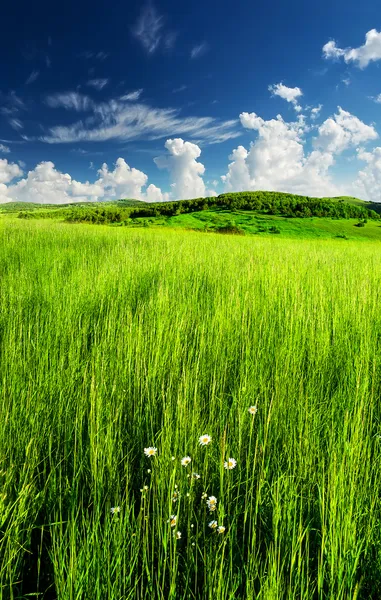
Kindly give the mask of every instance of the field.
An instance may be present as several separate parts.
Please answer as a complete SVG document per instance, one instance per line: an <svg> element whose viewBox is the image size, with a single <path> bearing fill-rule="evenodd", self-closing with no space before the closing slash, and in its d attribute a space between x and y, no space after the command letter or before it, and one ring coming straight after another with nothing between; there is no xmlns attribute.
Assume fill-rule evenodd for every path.
<svg viewBox="0 0 381 600"><path fill-rule="evenodd" d="M244 234L266 237L278 234L285 238L312 239L331 239L374 240L381 241L381 221L369 221L362 227L358 227L358 219L334 219L313 217L309 218L289 218L272 215L261 215L248 211L238 211L234 212L214 209L164 218L162 217L142 218L134 219L133 227L144 225L151 227L164 227L197 230L201 231L206 229L211 232L218 232L218 229L233 224Z"/></svg>
<svg viewBox="0 0 381 600"><path fill-rule="evenodd" d="M116 227L2 218L0 230L0 599L93 600L143 600L324 599L337 600L381 598L381 426L380 422L381 360L381 247L377 242L336 239L286 239L281 235L216 235L172 229ZM223 468L229 457L237 460L234 469ZM202 446L198 439L207 433L212 442ZM157 448L156 456L147 457L143 449ZM190 456L191 463L183 467L181 459ZM369 222L358 233L371 230Z"/></svg>

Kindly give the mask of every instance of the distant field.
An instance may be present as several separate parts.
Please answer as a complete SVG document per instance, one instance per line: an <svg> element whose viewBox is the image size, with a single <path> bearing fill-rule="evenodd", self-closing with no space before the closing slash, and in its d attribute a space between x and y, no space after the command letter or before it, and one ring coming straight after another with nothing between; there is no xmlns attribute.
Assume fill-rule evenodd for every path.
<svg viewBox="0 0 381 600"><path fill-rule="evenodd" d="M381 221L368 221L364 227L358 227L358 219L335 219L314 217L310 218L288 218L272 215L261 216L248 211L240 211L234 212L213 210L215 211L203 211L170 217L156 217L136 219L136 224L146 224L152 227L165 226L169 227L202 230L206 228L212 231L218 231L219 227L225 226L229 223L234 223L237 227L241 228L243 233L265 237L274 235L272 228L278 229L281 236L286 238L329 239L335 238L359 240L376 240L381 241Z"/></svg>
<svg viewBox="0 0 381 600"><path fill-rule="evenodd" d="M168 229L96 226L6 217L0 220L0 596L5 599L83 600L294 599L376 599L381 597L381 319L380 304L381 274L380 246L372 242L337 239L285 239L286 229L279 235L212 235L175 229L179 215ZM260 224L275 222L281 227L307 230L310 220L263 219ZM332 226L357 230L352 224L332 221ZM201 447L198 439L204 434L211 436L211 443ZM223 468L229 457L237 461L233 470ZM146 457L144 448L157 448L155 457ZM337 230L324 231L330 222L318 230L332 238ZM373 231L369 221L359 234ZM183 466L180 459L190 456L191 464Z"/></svg>

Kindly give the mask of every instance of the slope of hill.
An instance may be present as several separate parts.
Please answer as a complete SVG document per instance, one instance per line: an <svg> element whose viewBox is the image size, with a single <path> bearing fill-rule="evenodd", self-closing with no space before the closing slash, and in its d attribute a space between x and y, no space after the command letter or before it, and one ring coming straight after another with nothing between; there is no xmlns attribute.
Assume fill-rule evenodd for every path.
<svg viewBox="0 0 381 600"><path fill-rule="evenodd" d="M10 202L8 203L0 204L0 212L7 213L16 213L20 211L38 211L66 209L76 207L84 207L93 208L97 206L106 204L106 202L99 202L95 203L93 202L73 203L63 204L43 204L24 202ZM107 201L107 206L115 206L130 207L145 204L143 201L132 199L123 199L115 201Z"/></svg>
<svg viewBox="0 0 381 600"><path fill-rule="evenodd" d="M79 222L137 227L167 227L200 230L211 232L268 236L279 234L285 237L331 238L336 237L344 239L372 239L381 240L381 224L380 215L373 208L381 210L379 206L353 197L315 198L284 193L256 191L250 192L228 193L213 197L153 204L127 199L112 202L92 203L81 203L65 205L29 205L14 203L1 206L4 213L26 219L52 218L72 222Z"/></svg>

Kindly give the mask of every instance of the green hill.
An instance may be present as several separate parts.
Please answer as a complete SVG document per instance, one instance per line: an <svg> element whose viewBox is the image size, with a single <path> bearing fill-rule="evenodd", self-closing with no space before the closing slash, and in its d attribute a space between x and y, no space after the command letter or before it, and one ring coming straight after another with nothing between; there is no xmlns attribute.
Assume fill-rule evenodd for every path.
<svg viewBox="0 0 381 600"><path fill-rule="evenodd" d="M136 227L166 227L209 231L208 232L266 236L271 235L280 235L284 237L360 239L372 239L381 240L381 206L352 197L317 198L277 192L256 191L252 192L224 193L217 197L199 198L161 203L149 203L128 199L110 202L67 204L69 205L44 205L13 203L2 205L0 210L11 215L16 213L19 218L30 219L52 218L72 222L78 222Z"/></svg>

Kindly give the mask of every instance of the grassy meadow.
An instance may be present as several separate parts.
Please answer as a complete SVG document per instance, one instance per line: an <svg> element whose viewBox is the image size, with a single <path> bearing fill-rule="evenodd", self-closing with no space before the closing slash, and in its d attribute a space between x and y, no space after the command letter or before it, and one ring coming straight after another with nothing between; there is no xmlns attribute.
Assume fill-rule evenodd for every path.
<svg viewBox="0 0 381 600"><path fill-rule="evenodd" d="M163 229L96 226L2 218L0 228L0 599L111 600L356 599L381 598L381 425L380 421L381 361L381 246L373 241L285 239L281 236L228 236ZM207 433L212 441L203 447L198 439ZM234 469L223 468L229 457L237 461ZM146 457L144 448L157 448L156 456ZM189 455L191 463L184 467L180 461Z"/></svg>

